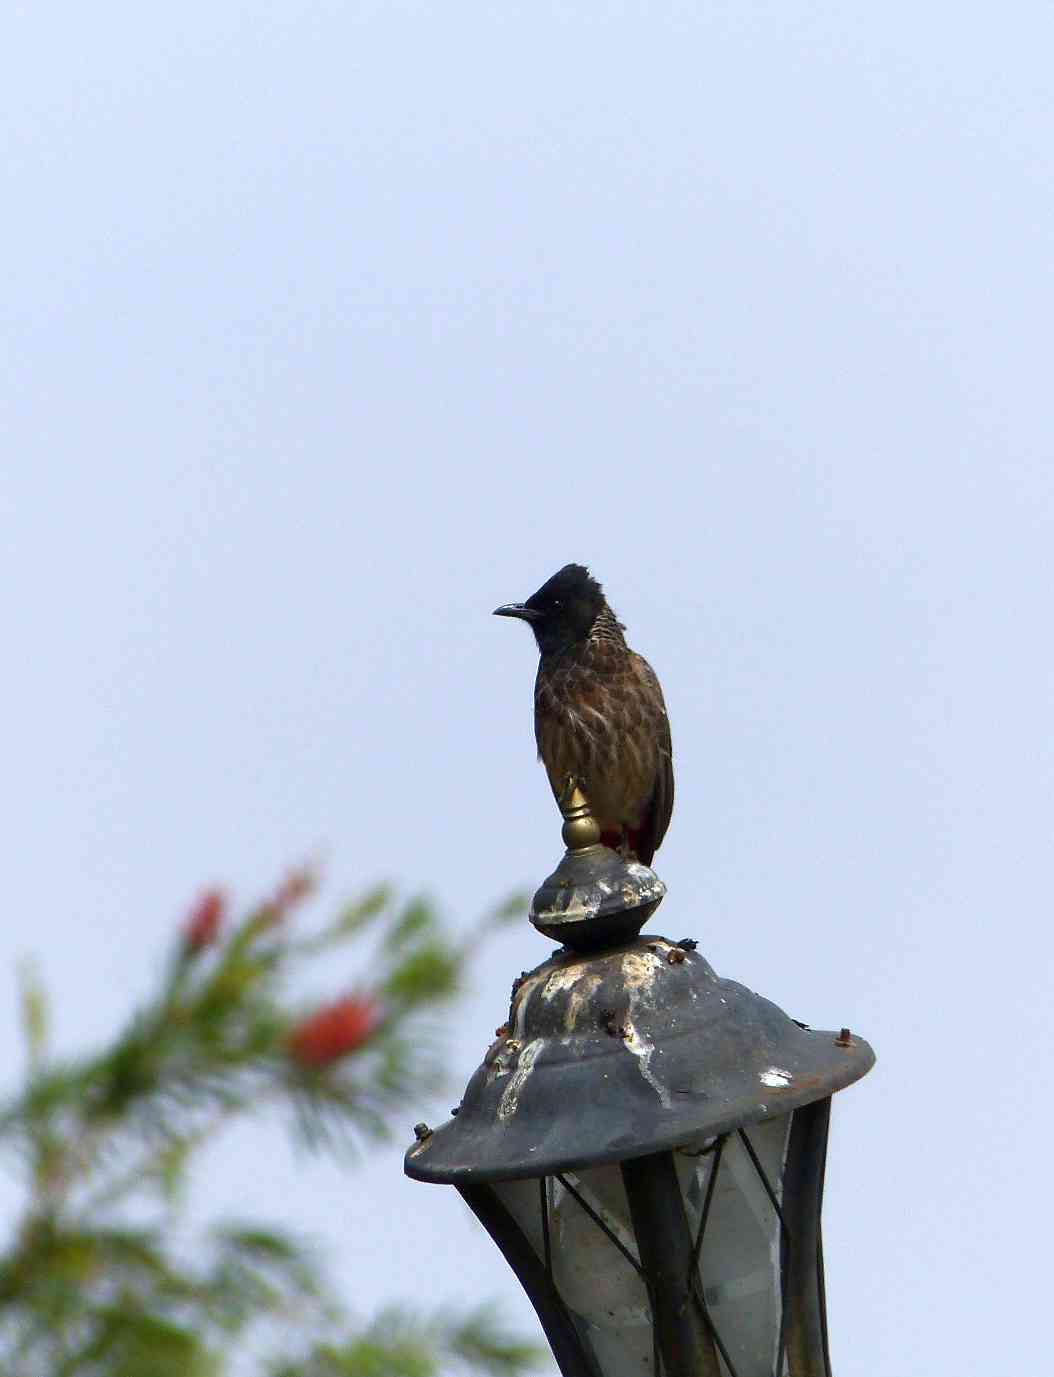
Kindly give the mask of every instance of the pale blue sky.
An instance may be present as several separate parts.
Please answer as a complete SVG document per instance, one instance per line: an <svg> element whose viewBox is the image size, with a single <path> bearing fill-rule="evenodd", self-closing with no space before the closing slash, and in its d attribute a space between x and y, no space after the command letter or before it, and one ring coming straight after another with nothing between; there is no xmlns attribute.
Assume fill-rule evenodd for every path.
<svg viewBox="0 0 1054 1377"><path fill-rule="evenodd" d="M756 3L427 5L189 2L168 14L129 4L10 6L3 45L1 616L6 635L6 911L0 962L35 951L55 996L62 1047L100 1038L133 1003L172 924L200 883L219 878L249 901L291 862L325 845L332 901L381 876L430 889L462 924L511 887L540 882L558 855L558 820L532 752L530 635L488 615L571 559L589 561L665 687L674 729L678 810L657 864L670 889L655 930L696 937L712 963L815 1025L858 1027L879 1050L877 1071L836 1102L826 1213L831 1338L839 1377L1037 1370L1046 1342L1045 1156L1050 1120L1051 617L1054 19L1049 5ZM279 1150L262 1130L218 1150L200 1206L269 1211L327 1240L349 1296L362 1310L430 1283L438 1300L501 1294L510 1318L534 1318L454 1193L403 1181L400 1143L356 1176ZM492 947L459 1016L446 1109L503 1019L510 978L550 950L524 923ZM19 1059L11 997L0 1020L5 1062Z"/></svg>

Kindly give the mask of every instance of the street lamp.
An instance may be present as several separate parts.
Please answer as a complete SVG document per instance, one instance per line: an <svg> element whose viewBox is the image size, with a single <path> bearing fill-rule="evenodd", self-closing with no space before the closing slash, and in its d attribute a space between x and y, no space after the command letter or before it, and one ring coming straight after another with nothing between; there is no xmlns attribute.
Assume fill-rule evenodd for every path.
<svg viewBox="0 0 1054 1377"><path fill-rule="evenodd" d="M869 1045L849 1033L812 1031L742 985L719 978L691 942L639 935L666 890L654 872L599 845L599 830L577 789L564 805L567 854L531 902L531 921L562 948L514 983L509 1018L470 1081L453 1119L433 1131L422 1124L404 1162L409 1177L455 1185L501 1250L532 1301L564 1377L829 1377L820 1217L831 1095L864 1075L875 1061Z"/></svg>

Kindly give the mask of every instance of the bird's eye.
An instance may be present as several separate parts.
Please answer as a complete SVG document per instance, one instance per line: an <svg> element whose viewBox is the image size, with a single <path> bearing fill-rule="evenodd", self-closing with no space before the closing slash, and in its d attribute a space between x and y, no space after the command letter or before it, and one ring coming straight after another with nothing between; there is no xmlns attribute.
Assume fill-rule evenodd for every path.
<svg viewBox="0 0 1054 1377"><path fill-rule="evenodd" d="M563 600L558 598L553 600L552 605L555 608L561 608L563 604Z"/></svg>

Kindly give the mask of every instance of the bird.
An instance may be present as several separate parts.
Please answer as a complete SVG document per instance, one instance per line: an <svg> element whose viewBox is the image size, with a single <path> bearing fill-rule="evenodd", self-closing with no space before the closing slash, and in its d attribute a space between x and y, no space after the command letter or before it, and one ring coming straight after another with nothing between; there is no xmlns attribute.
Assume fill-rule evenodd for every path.
<svg viewBox="0 0 1054 1377"><path fill-rule="evenodd" d="M574 782L580 786L601 829L601 843L649 866L669 826L674 798L671 731L660 682L649 663L627 645L623 626L606 600L602 586L582 564L565 565L524 602L499 605L493 615L522 619L531 626L540 654L534 694L534 724L538 754L558 803Z"/></svg>

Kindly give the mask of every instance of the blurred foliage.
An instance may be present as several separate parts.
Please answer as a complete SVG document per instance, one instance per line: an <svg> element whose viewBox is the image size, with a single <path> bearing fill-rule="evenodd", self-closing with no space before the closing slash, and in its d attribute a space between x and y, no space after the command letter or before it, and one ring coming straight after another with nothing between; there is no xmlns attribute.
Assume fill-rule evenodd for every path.
<svg viewBox="0 0 1054 1377"><path fill-rule="evenodd" d="M186 1237L180 1205L198 1155L224 1128L271 1105L286 1109L291 1130L314 1149L339 1152L388 1133L393 1110L407 1120L414 1096L434 1091L438 1067L419 1050L435 1043L435 1022L459 990L459 979L482 932L524 908L518 897L494 909L460 945L444 930L430 901L417 897L401 903L387 886L371 890L315 932L299 932L295 914L316 883L307 869L290 874L273 897L234 922L221 891L203 893L181 927L156 989L109 1045L92 1055L61 1061L49 1057L47 999L31 966L20 973L28 1068L25 1085L0 1106L0 1150L23 1183L27 1200L0 1255L0 1371L7 1377L225 1377L256 1352L256 1371L275 1377L422 1377L456 1370L514 1377L540 1360L539 1350L504 1333L489 1309L428 1316L397 1308L358 1324L334 1300L309 1247L258 1220L217 1222ZM314 1009L291 1009L289 992L316 958L363 940L372 943L357 965L369 974L358 987Z"/></svg>

